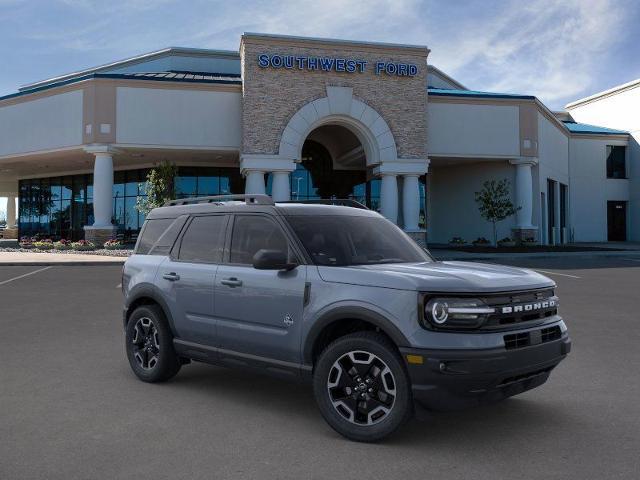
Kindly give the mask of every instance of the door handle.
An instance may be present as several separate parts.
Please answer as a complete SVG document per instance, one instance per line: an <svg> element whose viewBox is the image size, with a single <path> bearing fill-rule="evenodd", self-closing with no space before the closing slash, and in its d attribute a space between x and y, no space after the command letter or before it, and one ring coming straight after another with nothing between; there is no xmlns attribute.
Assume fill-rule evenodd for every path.
<svg viewBox="0 0 640 480"><path fill-rule="evenodd" d="M174 272L169 272L171 273L167 273L163 274L163 278L170 281L178 281L180 278L180 276Z"/></svg>
<svg viewBox="0 0 640 480"><path fill-rule="evenodd" d="M235 287L242 286L243 282L235 277L225 279L221 280L220 284L225 285L233 288Z"/></svg>

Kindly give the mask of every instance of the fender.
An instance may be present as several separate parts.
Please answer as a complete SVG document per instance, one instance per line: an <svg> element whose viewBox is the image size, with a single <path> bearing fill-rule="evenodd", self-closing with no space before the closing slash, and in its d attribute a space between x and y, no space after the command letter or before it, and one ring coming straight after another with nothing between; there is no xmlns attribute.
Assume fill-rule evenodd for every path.
<svg viewBox="0 0 640 480"><path fill-rule="evenodd" d="M162 297L162 296L157 293L155 287L152 285L143 283L134 286L127 296L124 307L125 307L125 315L123 319L125 329L127 319L126 314L131 304L135 303L138 299L145 297L151 299L159 305L162 309L168 322L174 338L177 338L177 333L174 326L174 322L168 305Z"/></svg>
<svg viewBox="0 0 640 480"><path fill-rule="evenodd" d="M343 319L353 319L365 321L374 325L379 328L391 338L398 347L408 347L410 343L398 327L393 324L394 323L381 314L365 307L361 306L340 306L326 312L316 319L308 333L304 341L303 350L303 362L308 365L313 364L313 348L317 339L325 327L336 321Z"/></svg>

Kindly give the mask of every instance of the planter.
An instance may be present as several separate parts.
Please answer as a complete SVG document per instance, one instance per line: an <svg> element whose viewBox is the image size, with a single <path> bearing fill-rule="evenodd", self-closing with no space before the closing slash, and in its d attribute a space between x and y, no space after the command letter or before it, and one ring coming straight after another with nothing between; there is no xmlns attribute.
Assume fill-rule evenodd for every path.
<svg viewBox="0 0 640 480"><path fill-rule="evenodd" d="M449 245L449 246L454 248L459 247L464 247L469 245L469 244L465 242L463 243L454 242L450 242Z"/></svg>
<svg viewBox="0 0 640 480"><path fill-rule="evenodd" d="M95 245L93 243L85 241L82 241L78 242L72 242L71 246L73 250L82 251L92 251L96 249Z"/></svg>
<svg viewBox="0 0 640 480"><path fill-rule="evenodd" d="M506 242L498 242L498 246L501 247L514 247L516 246L516 242L514 241L510 241Z"/></svg>
<svg viewBox="0 0 640 480"><path fill-rule="evenodd" d="M54 247L53 243L49 242L34 242L33 244L33 248L36 248L42 250L50 250L54 248Z"/></svg>

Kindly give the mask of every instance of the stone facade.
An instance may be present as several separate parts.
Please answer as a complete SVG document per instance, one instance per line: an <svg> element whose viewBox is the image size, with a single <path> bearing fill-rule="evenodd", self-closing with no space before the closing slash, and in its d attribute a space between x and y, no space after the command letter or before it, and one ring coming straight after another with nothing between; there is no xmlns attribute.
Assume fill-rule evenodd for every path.
<svg viewBox="0 0 640 480"><path fill-rule="evenodd" d="M394 46L292 38L282 38L249 34L243 36L240 50L241 56L243 84L242 153L277 155L282 134L289 120L304 105L314 100L327 97L327 86L349 87L353 88L353 97L365 103L383 117L389 126L396 142L398 157L409 159L426 159L427 58L428 48L422 47ZM361 73L275 68L259 66L258 57L262 54L268 54L355 59L360 59L368 62L365 71ZM417 73L413 76L395 76L384 73L375 74L375 63L381 61L417 65Z"/></svg>

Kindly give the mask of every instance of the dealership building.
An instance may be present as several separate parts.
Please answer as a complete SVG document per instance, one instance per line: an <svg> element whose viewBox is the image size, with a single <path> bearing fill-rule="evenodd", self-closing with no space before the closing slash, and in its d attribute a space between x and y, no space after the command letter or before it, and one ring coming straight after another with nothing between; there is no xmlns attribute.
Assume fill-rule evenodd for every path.
<svg viewBox="0 0 640 480"><path fill-rule="evenodd" d="M177 164L176 191L179 197L236 193L269 193L276 201L327 198L353 198L378 211L420 241L445 244L452 238L491 238L491 225L480 217L474 196L486 180L508 180L516 214L498 224L498 237L533 238L542 244L640 240L640 81L574 102L564 112L552 112L533 95L472 91L428 62L429 49L422 46L347 41L247 33L242 36L239 51L170 48L23 86L15 93L0 98L0 197L8 197L6 237L35 235L101 241L115 236L134 241L145 218L135 207L149 169L165 160Z"/></svg>

